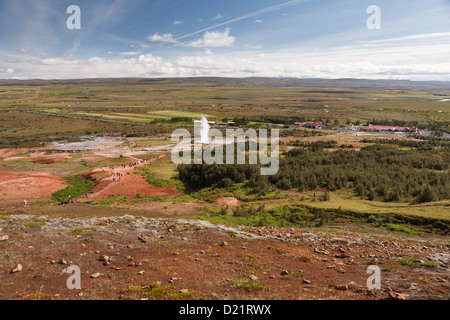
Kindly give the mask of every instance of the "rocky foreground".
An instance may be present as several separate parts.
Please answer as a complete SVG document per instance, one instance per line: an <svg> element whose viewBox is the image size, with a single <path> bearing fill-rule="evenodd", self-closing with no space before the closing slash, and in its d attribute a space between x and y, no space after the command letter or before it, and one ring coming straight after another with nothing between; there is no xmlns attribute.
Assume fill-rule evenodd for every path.
<svg viewBox="0 0 450 320"><path fill-rule="evenodd" d="M25 215L1 215L0 220L0 299L241 299L400 299L449 299L450 246L444 237L433 241L419 237L410 240L400 236L383 237L368 233L339 233L287 228L224 227L202 221L146 218L130 216L81 219ZM368 288L368 266L376 266L380 270L381 289ZM70 287L73 266L80 267L80 289Z"/></svg>

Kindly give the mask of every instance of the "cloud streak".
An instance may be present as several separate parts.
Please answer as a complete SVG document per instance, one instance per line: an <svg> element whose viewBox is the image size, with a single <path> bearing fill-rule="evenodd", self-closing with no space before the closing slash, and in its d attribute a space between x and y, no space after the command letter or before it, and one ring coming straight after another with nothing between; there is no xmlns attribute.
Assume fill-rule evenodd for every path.
<svg viewBox="0 0 450 320"><path fill-rule="evenodd" d="M192 36L211 30L225 26L239 21L251 18L279 10L287 8L291 6L309 2L309 0L294 0L286 2L277 5L258 10L244 15L236 18L231 19L221 23L186 34L175 39L178 41L186 38Z"/></svg>

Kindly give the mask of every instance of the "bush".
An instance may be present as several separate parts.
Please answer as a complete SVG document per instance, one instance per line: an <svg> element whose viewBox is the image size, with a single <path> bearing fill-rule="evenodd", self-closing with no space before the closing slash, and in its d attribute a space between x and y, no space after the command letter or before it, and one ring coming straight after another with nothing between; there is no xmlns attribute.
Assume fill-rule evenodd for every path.
<svg viewBox="0 0 450 320"><path fill-rule="evenodd" d="M80 176L74 177L65 179L69 186L62 190L60 190L52 194L52 199L60 202L64 202L68 200L69 196L76 198L88 192L92 189L95 184L95 182L91 180L83 180Z"/></svg>

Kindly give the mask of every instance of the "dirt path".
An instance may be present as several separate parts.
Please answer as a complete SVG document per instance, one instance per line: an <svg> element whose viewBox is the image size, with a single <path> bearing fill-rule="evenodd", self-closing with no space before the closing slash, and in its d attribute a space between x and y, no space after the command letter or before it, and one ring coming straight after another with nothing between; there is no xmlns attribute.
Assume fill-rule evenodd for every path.
<svg viewBox="0 0 450 320"><path fill-rule="evenodd" d="M154 162L167 156L167 153L153 158L144 160L134 158L130 158L130 163L123 165L118 165L101 168L91 172L89 174L103 173L104 175L96 184L87 197L82 197L79 201L92 201L106 199L111 195L118 196L129 196L133 197L137 195L166 196L176 194L175 188L161 188L150 185L140 174L135 172L135 169Z"/></svg>

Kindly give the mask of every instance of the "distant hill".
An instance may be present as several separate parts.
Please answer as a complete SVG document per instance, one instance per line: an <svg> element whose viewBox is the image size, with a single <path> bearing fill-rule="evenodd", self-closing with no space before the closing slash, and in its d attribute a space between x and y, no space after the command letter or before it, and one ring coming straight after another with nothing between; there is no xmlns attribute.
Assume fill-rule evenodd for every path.
<svg viewBox="0 0 450 320"><path fill-rule="evenodd" d="M77 84L122 83L154 83L177 84L188 83L209 86L238 86L261 87L300 87L323 88L373 89L379 89L402 90L408 89L433 90L450 90L450 82L434 81L385 80L351 79L315 79L275 78L232 78L210 77L194 77L190 78L108 78L86 79L54 80L0 80L0 86L15 86L19 85L30 86L60 85Z"/></svg>

